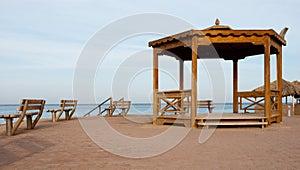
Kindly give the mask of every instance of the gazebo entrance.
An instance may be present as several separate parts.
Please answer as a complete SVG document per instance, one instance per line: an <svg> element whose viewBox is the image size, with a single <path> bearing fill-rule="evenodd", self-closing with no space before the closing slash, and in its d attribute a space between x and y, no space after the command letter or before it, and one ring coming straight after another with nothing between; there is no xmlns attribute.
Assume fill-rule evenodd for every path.
<svg viewBox="0 0 300 170"><path fill-rule="evenodd" d="M202 30L191 30L149 42L149 46L153 48L153 123L156 124L167 121L171 122L182 120L186 125L189 124L194 127L201 125L205 125L205 121L212 117L212 119L231 120L257 119L263 124L282 121L282 46L286 45L284 38L285 30L279 35L273 29L265 30L234 30L227 26L223 26L219 24L219 20L216 20L215 26ZM238 113L238 107L240 103L239 98L247 98L263 97L264 103L264 114L261 116L247 115L236 114L229 118L229 115L213 116L197 115L197 59L220 58L227 60L232 60L233 68L233 113ZM247 57L260 54L264 54L264 92L238 92L238 61ZM163 92L159 91L158 59L159 55L167 55L175 58L179 60L179 71L180 81L179 90ZM270 58L271 54L276 54L277 86L277 90L271 90L270 85ZM184 90L184 75L183 71L184 61L192 61L191 74L192 72L191 85L191 89ZM173 112L173 116L166 116L162 114L166 111ZM218 58L212 53L211 48L214 48L218 55ZM166 102L163 106L161 101ZM186 108L185 103L189 103Z"/></svg>

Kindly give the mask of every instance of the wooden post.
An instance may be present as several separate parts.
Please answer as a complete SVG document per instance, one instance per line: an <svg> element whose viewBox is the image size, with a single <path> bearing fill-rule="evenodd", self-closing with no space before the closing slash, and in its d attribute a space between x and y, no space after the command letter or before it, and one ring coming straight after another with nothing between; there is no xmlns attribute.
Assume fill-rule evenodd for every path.
<svg viewBox="0 0 300 170"><path fill-rule="evenodd" d="M292 107L293 109L292 116L294 116L294 109L295 107L294 102L294 98L295 98L293 94L292 99Z"/></svg>
<svg viewBox="0 0 300 170"><path fill-rule="evenodd" d="M33 129L32 122L32 115L26 115L27 127L27 129Z"/></svg>
<svg viewBox="0 0 300 170"><path fill-rule="evenodd" d="M13 127L13 118L6 118L6 135L8 136L12 136L13 135L12 131Z"/></svg>
<svg viewBox="0 0 300 170"><path fill-rule="evenodd" d="M180 59L179 60L179 82L180 80L179 84L180 82L179 86L179 90L183 90L184 88L184 61Z"/></svg>
<svg viewBox="0 0 300 170"><path fill-rule="evenodd" d="M156 122L158 115L159 105L158 101L159 102L157 98L158 86L159 86L158 82L159 78L158 71L158 50L157 48L153 48L153 124L155 124L156 126L157 122Z"/></svg>
<svg viewBox="0 0 300 170"><path fill-rule="evenodd" d="M277 123L282 122L282 51L281 46L279 50L278 48L278 52L276 56L277 64L277 85L278 89L277 89L279 92L278 98L277 102L278 100L277 110L277 114L279 114L279 117L277 117Z"/></svg>
<svg viewBox="0 0 300 170"><path fill-rule="evenodd" d="M191 125L192 127L196 127L197 125L195 123L195 119L197 112L197 68L198 50L198 38L197 36L193 36L192 39L192 74L192 80L191 100Z"/></svg>
<svg viewBox="0 0 300 170"><path fill-rule="evenodd" d="M271 98L270 81L270 37L266 36L265 38L264 51L264 87L265 91L264 92L265 102L264 109L264 113L267 118L268 124L271 124Z"/></svg>
<svg viewBox="0 0 300 170"><path fill-rule="evenodd" d="M54 109L52 112L52 122L56 122L56 111Z"/></svg>
<svg viewBox="0 0 300 170"><path fill-rule="evenodd" d="M238 60L233 60L233 113L238 113L238 94L237 96L238 90Z"/></svg>

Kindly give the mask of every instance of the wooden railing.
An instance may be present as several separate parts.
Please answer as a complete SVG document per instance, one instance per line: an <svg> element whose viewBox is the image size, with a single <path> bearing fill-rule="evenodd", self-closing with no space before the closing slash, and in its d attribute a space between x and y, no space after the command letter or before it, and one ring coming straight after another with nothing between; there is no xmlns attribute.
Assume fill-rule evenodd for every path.
<svg viewBox="0 0 300 170"><path fill-rule="evenodd" d="M84 117L89 116L90 116L90 114L98 108L99 110L98 114L96 115L98 116L105 112L106 110L107 112L107 109L102 107L102 106L108 102L109 102L110 107L112 107L112 97L111 97L107 99L98 105L90 111L84 115Z"/></svg>
<svg viewBox="0 0 300 170"><path fill-rule="evenodd" d="M244 110L244 113L246 113L250 110L264 110L264 106L263 102L265 101L264 94L264 92L256 91L251 91L249 92L238 92L237 95L239 98L239 102L240 110ZM272 113L277 112L277 107L278 101L279 91L275 90L272 90L271 93L271 107ZM244 100L249 104L245 104L247 103L242 101ZM259 107L256 107L257 106Z"/></svg>
<svg viewBox="0 0 300 170"><path fill-rule="evenodd" d="M158 103L158 112L162 113L159 115L164 116L166 112L172 112L175 114L179 113L182 114L188 113L190 109L189 107L185 109L183 105L183 101L188 102L191 100L191 90L176 90L172 91L167 91L157 92L156 95Z"/></svg>

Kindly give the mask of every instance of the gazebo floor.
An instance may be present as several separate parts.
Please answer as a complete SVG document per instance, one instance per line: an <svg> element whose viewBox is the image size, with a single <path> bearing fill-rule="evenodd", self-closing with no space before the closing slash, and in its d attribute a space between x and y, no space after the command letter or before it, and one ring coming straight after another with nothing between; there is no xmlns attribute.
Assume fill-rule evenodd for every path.
<svg viewBox="0 0 300 170"><path fill-rule="evenodd" d="M259 126L263 128L267 126L268 125L267 118L262 114L246 114L228 113L220 114L216 113L212 113L210 114L197 114L196 119L195 117L196 125L199 127L221 126ZM167 124L182 124L186 127L190 127L190 117L186 115L165 115L163 116L158 116L156 120L156 124L160 125ZM279 115L272 115L271 120L271 122L275 121L278 116Z"/></svg>

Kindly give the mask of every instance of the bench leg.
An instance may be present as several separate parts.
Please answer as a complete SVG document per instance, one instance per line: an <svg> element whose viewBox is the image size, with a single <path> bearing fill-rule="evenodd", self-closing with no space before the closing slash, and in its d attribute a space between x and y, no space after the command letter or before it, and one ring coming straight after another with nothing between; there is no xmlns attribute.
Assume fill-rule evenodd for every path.
<svg viewBox="0 0 300 170"><path fill-rule="evenodd" d="M69 111L65 111L65 118L66 120L70 120L70 118Z"/></svg>
<svg viewBox="0 0 300 170"><path fill-rule="evenodd" d="M32 122L32 116L30 115L26 115L27 127L27 129L33 129Z"/></svg>
<svg viewBox="0 0 300 170"><path fill-rule="evenodd" d="M110 118L111 114L110 116L111 111L107 109L106 112L107 112L107 116L109 116Z"/></svg>
<svg viewBox="0 0 300 170"><path fill-rule="evenodd" d="M56 122L56 111L54 111L50 113L52 113L52 122Z"/></svg>
<svg viewBox="0 0 300 170"><path fill-rule="evenodd" d="M6 135L8 136L12 136L13 134L12 133L13 125L12 118L6 118Z"/></svg>

